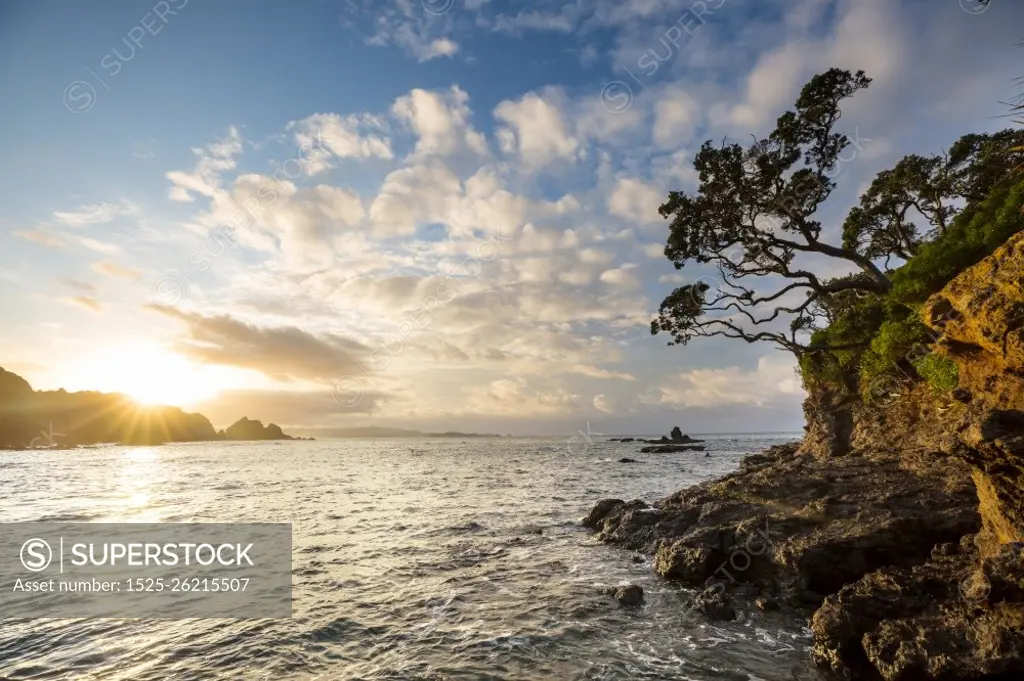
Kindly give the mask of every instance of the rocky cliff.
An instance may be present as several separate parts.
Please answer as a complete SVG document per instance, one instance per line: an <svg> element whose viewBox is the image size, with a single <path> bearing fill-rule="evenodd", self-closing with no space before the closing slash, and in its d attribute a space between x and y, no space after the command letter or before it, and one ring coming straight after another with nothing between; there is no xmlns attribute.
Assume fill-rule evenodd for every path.
<svg viewBox="0 0 1024 681"><path fill-rule="evenodd" d="M805 406L808 428L804 442L746 458L737 473L681 492L650 505L640 501L605 500L583 521L607 541L654 554L654 569L663 576L697 588L696 608L711 618L732 618L743 604L810 617L814 639L812 660L846 678L884 680L1018 678L1024 673L1024 311L1024 234L1018 234L987 258L959 275L923 306L920 314L935 334L933 348L956 363L960 386L947 395L916 379L888 377L870 386L865 400L847 390L822 388L810 395Z"/></svg>

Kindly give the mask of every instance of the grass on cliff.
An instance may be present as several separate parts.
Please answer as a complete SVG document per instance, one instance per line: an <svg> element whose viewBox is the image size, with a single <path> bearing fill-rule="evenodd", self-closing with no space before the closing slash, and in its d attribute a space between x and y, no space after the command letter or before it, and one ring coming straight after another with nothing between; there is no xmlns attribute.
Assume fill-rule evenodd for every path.
<svg viewBox="0 0 1024 681"><path fill-rule="evenodd" d="M921 246L914 257L893 272L891 289L887 293L864 295L851 300L835 301L832 324L812 335L812 342L824 345L861 345L857 348L836 352L809 353L801 358L801 373L807 387L840 387L849 392L865 392L878 377L890 375L915 380L925 380L937 392L948 392L956 388L958 380L956 365L949 359L932 351L937 336L920 319L919 310L928 297L938 292L956 276L989 255L1024 227L1024 182L998 184L984 200L965 207L944 233Z"/></svg>

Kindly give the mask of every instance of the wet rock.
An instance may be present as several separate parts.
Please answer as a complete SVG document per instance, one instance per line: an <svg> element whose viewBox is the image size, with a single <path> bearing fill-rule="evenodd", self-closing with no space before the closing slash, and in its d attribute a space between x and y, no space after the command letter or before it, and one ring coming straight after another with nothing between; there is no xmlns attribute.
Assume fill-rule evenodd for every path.
<svg viewBox="0 0 1024 681"><path fill-rule="evenodd" d="M678 580L688 584L702 583L708 576L709 572L714 569L712 551L706 548L693 547L683 540L672 542L663 542L655 554L654 561L654 569L657 574L668 579Z"/></svg>
<svg viewBox="0 0 1024 681"><path fill-rule="evenodd" d="M695 608L713 621L731 621L736 619L737 611L731 599L726 595L724 585L712 585L696 596L694 600Z"/></svg>
<svg viewBox="0 0 1024 681"><path fill-rule="evenodd" d="M690 451L704 451L705 447L704 446L682 445L659 445L640 448L641 453L674 453Z"/></svg>
<svg viewBox="0 0 1024 681"><path fill-rule="evenodd" d="M755 604L761 611L774 611L780 608L779 602L775 598L769 597L760 597L755 600Z"/></svg>
<svg viewBox="0 0 1024 681"><path fill-rule="evenodd" d="M583 519L582 524L587 527L597 530L600 524L611 511L624 504L625 501L618 499L606 499L597 503L587 516Z"/></svg>
<svg viewBox="0 0 1024 681"><path fill-rule="evenodd" d="M638 463L638 461L634 459L626 457L619 459L618 463Z"/></svg>
<svg viewBox="0 0 1024 681"><path fill-rule="evenodd" d="M636 606L642 603L644 599L644 591L641 586L633 585L627 585L608 589L606 592L622 605L629 606Z"/></svg>

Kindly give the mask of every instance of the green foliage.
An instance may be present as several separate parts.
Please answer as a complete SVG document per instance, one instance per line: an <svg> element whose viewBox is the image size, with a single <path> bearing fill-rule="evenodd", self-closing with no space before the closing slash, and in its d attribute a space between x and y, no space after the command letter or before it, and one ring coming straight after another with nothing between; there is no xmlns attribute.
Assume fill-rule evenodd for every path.
<svg viewBox="0 0 1024 681"><path fill-rule="evenodd" d="M913 364L918 373L934 391L941 393L949 393L959 385L959 371L955 362L946 356L935 353L930 353Z"/></svg>
<svg viewBox="0 0 1024 681"><path fill-rule="evenodd" d="M934 338L933 332L924 325L915 313L906 308L895 310L896 318L885 321L871 340L869 348L864 352L859 366L861 385L867 385L875 377L885 373L891 373L894 369L909 368L903 365L912 364L912 358L927 353Z"/></svg>
<svg viewBox="0 0 1024 681"><path fill-rule="evenodd" d="M928 297L939 291L958 274L986 257L1013 235L1024 229L1024 183L1010 181L996 186L983 201L966 205L940 236L920 245L915 256L892 274L892 288L885 293L830 298L829 325L813 333L812 344L836 346L861 343L867 347L839 352L818 352L802 357L799 364L807 387L823 384L845 386L852 390L865 390L876 377L885 374L918 375L937 391L946 392L955 388L958 380L955 364L946 357L933 353L934 333L919 319L918 310Z"/></svg>
<svg viewBox="0 0 1024 681"><path fill-rule="evenodd" d="M1024 214L1020 211L1024 203L1024 182L1014 185L997 187L988 198L978 204L968 206L953 222L949 229L939 238L920 247L915 257L893 273L892 298L906 305L920 305L932 294L940 290L955 276L991 253L1014 234L1024 229Z"/></svg>

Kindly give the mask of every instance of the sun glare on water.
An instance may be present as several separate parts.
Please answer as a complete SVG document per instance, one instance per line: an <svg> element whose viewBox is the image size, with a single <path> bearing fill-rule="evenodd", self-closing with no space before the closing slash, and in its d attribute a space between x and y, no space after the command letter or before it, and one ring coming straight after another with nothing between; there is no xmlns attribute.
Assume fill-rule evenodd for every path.
<svg viewBox="0 0 1024 681"><path fill-rule="evenodd" d="M184 358L157 345L145 344L133 344L114 347L84 360L80 366L78 383L94 390L123 393L143 405L170 405L179 406L197 402L215 395L219 391L216 382L205 367L197 366Z"/></svg>

